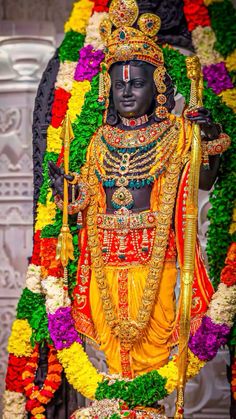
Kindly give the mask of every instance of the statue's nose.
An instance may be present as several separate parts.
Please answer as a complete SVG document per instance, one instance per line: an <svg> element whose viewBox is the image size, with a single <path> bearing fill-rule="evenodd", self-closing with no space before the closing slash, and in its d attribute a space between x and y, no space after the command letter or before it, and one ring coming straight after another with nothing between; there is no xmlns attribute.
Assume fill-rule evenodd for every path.
<svg viewBox="0 0 236 419"><path fill-rule="evenodd" d="M126 83L124 87L123 93L123 97L130 97L132 95L132 91L130 83Z"/></svg>

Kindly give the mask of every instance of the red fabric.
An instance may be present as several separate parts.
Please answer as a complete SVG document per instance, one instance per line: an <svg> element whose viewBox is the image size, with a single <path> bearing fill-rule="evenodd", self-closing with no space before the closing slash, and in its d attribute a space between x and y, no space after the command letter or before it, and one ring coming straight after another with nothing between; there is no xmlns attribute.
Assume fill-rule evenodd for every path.
<svg viewBox="0 0 236 419"><path fill-rule="evenodd" d="M214 290L206 270L198 241L196 245L194 279L192 288L193 290L191 316L191 324L190 329L191 333L194 333L200 325L203 316L207 310L209 303L214 292ZM185 223L186 205L183 203L186 202L187 186L187 182L189 171L189 164L187 164L181 178L178 192L175 219L175 228L178 259L180 267L183 267L184 247L184 235ZM180 312L178 312L176 325L172 335L172 343L174 344L178 342Z"/></svg>
<svg viewBox="0 0 236 419"><path fill-rule="evenodd" d="M194 30L197 26L203 26L201 27L209 26L211 25L210 18L208 12L208 10L204 4L203 0L184 0L184 6L183 8L188 27L188 28L190 32Z"/></svg>

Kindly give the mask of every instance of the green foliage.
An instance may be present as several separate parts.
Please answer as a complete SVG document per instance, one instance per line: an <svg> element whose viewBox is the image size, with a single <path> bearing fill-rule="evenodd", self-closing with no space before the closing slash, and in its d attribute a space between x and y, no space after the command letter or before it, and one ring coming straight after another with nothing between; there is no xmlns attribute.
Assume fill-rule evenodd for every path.
<svg viewBox="0 0 236 419"><path fill-rule="evenodd" d="M127 404L129 408L132 408L139 405L146 406L150 406L157 401L163 399L167 394L165 386L167 380L160 375L156 370L154 370L143 375L137 377L131 381L118 380L111 384L106 380L98 384L98 387L95 396L96 400L109 399L118 399L123 400Z"/></svg>
<svg viewBox="0 0 236 419"><path fill-rule="evenodd" d="M45 297L41 294L31 292L27 287L23 291L17 307L17 319L27 319L32 329L31 343L33 347L36 343L40 343L45 340L50 341L45 303Z"/></svg>
<svg viewBox="0 0 236 419"><path fill-rule="evenodd" d="M73 31L70 31L66 33L61 45L60 44L59 51L59 57L60 61L65 62L63 61L69 60L67 61L77 62L79 58L79 50L83 47L84 43L85 36L77 32Z"/></svg>
<svg viewBox="0 0 236 419"><path fill-rule="evenodd" d="M233 4L230 0L225 0L220 2L213 2L208 8L209 13L211 21L212 28L215 33L216 37L215 49L225 57L235 50L236 46L236 11Z"/></svg>

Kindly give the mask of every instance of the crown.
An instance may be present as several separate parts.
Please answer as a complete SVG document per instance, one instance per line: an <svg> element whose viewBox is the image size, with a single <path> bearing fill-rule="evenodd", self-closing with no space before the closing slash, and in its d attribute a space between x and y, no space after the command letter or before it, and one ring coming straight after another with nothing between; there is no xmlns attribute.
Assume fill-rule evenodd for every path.
<svg viewBox="0 0 236 419"><path fill-rule="evenodd" d="M112 64L120 61L141 60L157 66L164 66L164 61L163 54L160 48L156 43L157 37L156 37L161 25L161 21L159 17L150 13L144 13L139 18L139 9L135 0L112 0L109 10L109 18L105 18L100 25L100 33L105 45L105 61L108 70ZM138 29L132 26L137 22ZM112 32L113 26L115 28Z"/></svg>

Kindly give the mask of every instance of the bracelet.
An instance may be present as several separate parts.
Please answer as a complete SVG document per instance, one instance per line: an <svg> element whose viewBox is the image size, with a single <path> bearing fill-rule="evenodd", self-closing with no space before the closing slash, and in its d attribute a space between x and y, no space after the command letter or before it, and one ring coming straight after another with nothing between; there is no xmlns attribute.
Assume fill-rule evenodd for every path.
<svg viewBox="0 0 236 419"><path fill-rule="evenodd" d="M72 181L67 180L68 183L72 185L75 185L79 183L81 177L78 173L74 172L69 172L68 174L75 177L74 178Z"/></svg>
<svg viewBox="0 0 236 419"><path fill-rule="evenodd" d="M78 213L82 210L84 210L88 205L90 201L90 199L89 186L84 182L80 181L78 184L79 190L79 194L76 200L68 204L68 214L71 215ZM63 210L63 200L59 194L54 197L54 201L57 206L60 210Z"/></svg>
<svg viewBox="0 0 236 419"><path fill-rule="evenodd" d="M214 155L218 155L226 151L229 147L231 143L231 139L230 138L227 134L223 133L221 133L218 138L212 141L202 141L201 146L202 144L202 163L204 167L209 168L209 155L213 156Z"/></svg>

